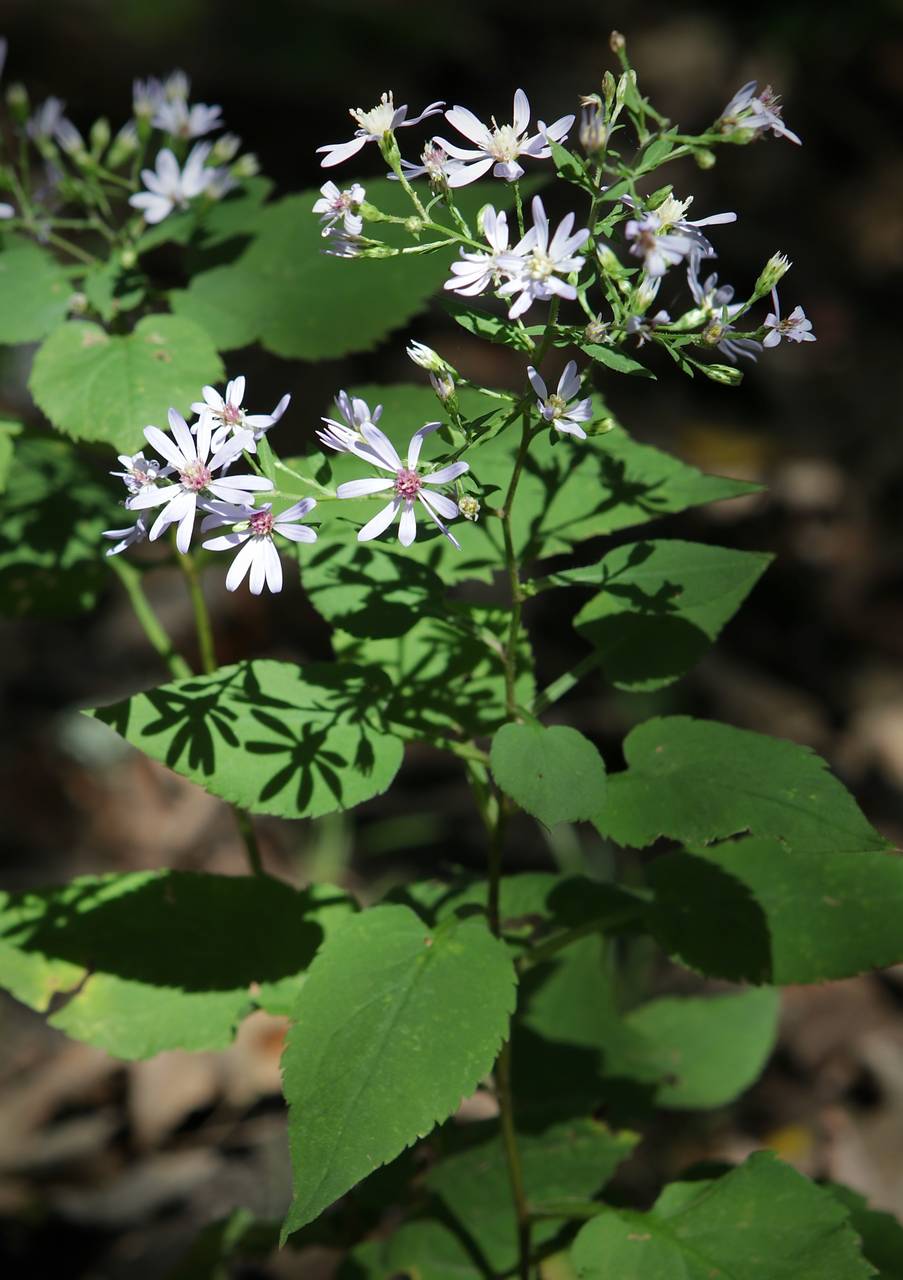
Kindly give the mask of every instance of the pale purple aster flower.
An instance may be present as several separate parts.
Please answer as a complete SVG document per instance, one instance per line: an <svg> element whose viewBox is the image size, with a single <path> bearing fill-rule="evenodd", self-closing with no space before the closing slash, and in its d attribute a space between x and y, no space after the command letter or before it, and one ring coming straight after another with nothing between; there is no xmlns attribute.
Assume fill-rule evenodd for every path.
<svg viewBox="0 0 903 1280"><path fill-rule="evenodd" d="M785 320L781 319L777 288L772 288L772 299L775 311L766 317L765 325L770 331L763 341L763 347L770 348L779 345L783 337L792 342L809 342L816 341L816 337L812 331L812 325L801 306L797 306Z"/></svg>
<svg viewBox="0 0 903 1280"><path fill-rule="evenodd" d="M151 119L165 98L164 86L158 78L150 77L145 80L137 79L133 80L132 95L132 103L133 115L138 119Z"/></svg>
<svg viewBox="0 0 903 1280"><path fill-rule="evenodd" d="M714 248L699 229L704 226L731 223L737 220L736 212L726 212L695 220L686 220L684 215L694 197L681 201L668 196L656 210L643 213L640 218L628 220L625 226L625 237L632 242L629 251L632 255L643 259L646 273L652 277L664 276L669 267L676 265L695 251L706 257L715 256ZM636 209L634 201L629 197L621 197L624 203Z"/></svg>
<svg viewBox="0 0 903 1280"><path fill-rule="evenodd" d="M129 196L129 204L142 211L145 221L151 224L159 223L177 207L184 210L192 199L205 192L215 176L215 170L204 167L210 151L210 144L200 143L193 147L182 169L170 148L163 148L156 157L156 170L144 169L141 174L146 190Z"/></svg>
<svg viewBox="0 0 903 1280"><path fill-rule="evenodd" d="M324 233L327 237L327 243L322 252L329 256L336 256L347 259L356 257L360 255L364 242L360 235L346 233L342 228L334 227Z"/></svg>
<svg viewBox="0 0 903 1280"><path fill-rule="evenodd" d="M142 512L134 524L121 529L102 531L102 536L112 540L116 540L116 545L106 551L107 557L119 554L130 546L147 540L149 533L147 518Z"/></svg>
<svg viewBox="0 0 903 1280"><path fill-rule="evenodd" d="M283 575L280 557L275 545L274 534L290 541L312 543L317 540L316 530L297 522L317 505L313 498L304 498L274 517L270 503L253 510L226 503L211 503L211 511L202 522L202 531L227 524L233 525L230 532L204 541L202 545L206 550L225 551L240 548L227 573L226 588L234 592L248 574L251 594L260 595L265 584L273 594L282 590Z"/></svg>
<svg viewBox="0 0 903 1280"><path fill-rule="evenodd" d="M372 460L377 467L392 474L390 478L379 477L346 482L336 487L337 498L356 498L394 489L392 500L359 530L358 541L369 541L384 532L399 514L398 539L403 546L409 546L416 538L415 498L420 503L445 537L460 550L460 545L443 522L458 516L458 505L446 496L434 491L433 487L450 483L469 470L469 464L460 460L425 475L418 470L419 456L424 438L443 424L436 422L424 424L411 438L404 463L388 437L372 423L361 423L361 433L372 451ZM361 456L357 449L349 449Z"/></svg>
<svg viewBox="0 0 903 1280"><path fill-rule="evenodd" d="M158 481L172 475L173 468L154 459L146 459L142 451L132 455L118 455L118 461L124 470L109 472L115 477L122 479L130 495L134 495L147 488L155 486Z"/></svg>
<svg viewBox="0 0 903 1280"><path fill-rule="evenodd" d="M242 446L250 453L256 452L256 444L267 431L281 419L290 403L291 396L286 392L270 414L249 414L243 407L246 385L246 377L240 376L228 382L224 394L220 394L214 387L207 385L202 388L203 400L192 404L192 411L201 418L206 417L209 421L212 433L211 448L217 451L233 435L242 434L248 437ZM196 432L198 423L191 429Z"/></svg>
<svg viewBox="0 0 903 1280"><path fill-rule="evenodd" d="M34 141L51 138L62 120L65 103L61 99L51 96L46 99L35 111L26 123L26 131L29 137Z"/></svg>
<svg viewBox="0 0 903 1280"><path fill-rule="evenodd" d="M417 164L401 159L401 166L405 176L410 180L423 176L427 176L433 189L443 189L464 184L460 181L453 180L467 167L460 161L451 159L445 149L435 138L426 144L421 155L421 163ZM393 173L388 175L392 179L397 179L397 175Z"/></svg>
<svg viewBox="0 0 903 1280"><path fill-rule="evenodd" d="M349 109L349 113L358 126L352 139L347 142L327 145L317 148L317 153L325 153L320 167L332 167L350 158L363 148L366 143L380 140L387 132L417 124L424 119L440 112L445 104L440 101L429 105L416 117L407 120L407 104L395 108L392 92L382 93L379 105L367 111L360 108Z"/></svg>
<svg viewBox="0 0 903 1280"><path fill-rule="evenodd" d="M315 203L312 211L319 214L323 229L321 234L325 237L329 235L341 220L346 236L359 236L363 228L363 220L358 211L365 198L365 188L357 183L345 190L340 190L335 183L328 181L320 189L320 198Z"/></svg>
<svg viewBox="0 0 903 1280"><path fill-rule="evenodd" d="M377 405L372 412L366 402L357 397L350 397L346 391L341 390L336 397L335 402L343 423L327 417L321 419L326 425L326 430L317 430L316 434L322 445L339 452L353 452L369 461L376 461L373 451L361 433L361 429L364 424L375 425L379 420L383 411L382 405Z"/></svg>
<svg viewBox="0 0 903 1280"><path fill-rule="evenodd" d="M629 316L624 325L625 331L628 335L637 337L637 347L642 347L651 337L655 329L671 322L670 314L665 310L661 310L650 317L645 313L638 313Z"/></svg>
<svg viewBox="0 0 903 1280"><path fill-rule="evenodd" d="M172 439L155 426L146 427L144 434L148 442L172 467L178 478L178 483L144 489L126 501L127 509L142 510L163 505L149 532L149 540L155 540L172 524L178 524L176 543L180 552L186 553L189 547L199 501L205 506L214 498L238 505L249 505L251 492L273 489L271 480L255 475L232 475L215 479L214 473L233 460L250 442L250 433L238 433L211 455L211 421L206 415L200 419L194 436L177 410L170 409L168 416Z"/></svg>
<svg viewBox="0 0 903 1280"><path fill-rule="evenodd" d="M74 157L85 153L87 149L83 138L77 127L67 117L60 117L53 131L53 136L63 151L70 156Z"/></svg>
<svg viewBox="0 0 903 1280"><path fill-rule="evenodd" d="M460 260L451 264L452 278L445 282L444 288L468 296L475 296L500 283L502 269L500 265L501 255L508 255L509 232L505 211L496 212L492 205L484 207L482 215L482 226L483 234L491 249L491 253L467 252L461 251Z"/></svg>
<svg viewBox="0 0 903 1280"><path fill-rule="evenodd" d="M0 202L0 220L12 218L16 216L16 211L13 206L5 202Z"/></svg>
<svg viewBox="0 0 903 1280"><path fill-rule="evenodd" d="M538 132L531 136L527 134L531 114L529 102L524 91L519 88L514 95L512 124L499 126L493 117L491 129L467 109L457 105L445 113L445 117L475 148L463 148L440 137L434 139L451 157L465 163L447 178L449 186L459 187L477 180L492 167L492 175L510 182L520 178L525 171L518 161L520 155L539 159L551 156L550 141L561 142L566 136L575 118L573 114L562 117L549 126L538 121Z"/></svg>
<svg viewBox="0 0 903 1280"><path fill-rule="evenodd" d="M509 254L500 254L498 259L500 268L511 276L498 292L503 297L519 294L508 311L509 319L515 319L526 311L537 300L549 300L555 295L573 301L577 295L576 287L559 277L580 271L586 259L577 253L590 237L590 231L585 227L573 233L575 215L570 213L562 220L550 241L548 219L541 199L536 195L532 201L533 225Z"/></svg>
<svg viewBox="0 0 903 1280"><path fill-rule="evenodd" d="M190 106L182 97L171 100L163 100L157 107L152 119L153 126L171 135L184 140L202 137L214 130L222 127L222 107L197 104Z"/></svg>
<svg viewBox="0 0 903 1280"><path fill-rule="evenodd" d="M527 372L530 383L539 398L537 406L544 420L560 432L582 439L586 439L586 432L579 424L592 419L592 402L590 397L579 399L580 383L576 362L572 360L567 363L560 377L556 391L550 395L544 380L534 367L529 366Z"/></svg>
<svg viewBox="0 0 903 1280"><path fill-rule="evenodd" d="M699 268L703 255L697 251L692 251L689 257L687 275L689 288L698 307L709 315L716 315L731 320L743 307L743 303L732 303L735 292L734 287L728 284L719 286L717 274L711 274L701 282L699 278Z"/></svg>
<svg viewBox="0 0 903 1280"><path fill-rule="evenodd" d="M170 73L163 82L162 89L164 98L169 101L186 101L190 95L191 82L188 74L179 68Z"/></svg>
<svg viewBox="0 0 903 1280"><path fill-rule="evenodd" d="M741 356L756 363L758 354L762 349L762 343L754 339L732 336L735 332L734 328L728 320L713 317L702 332L702 340L706 345L717 348L732 363L736 364Z"/></svg>
<svg viewBox="0 0 903 1280"><path fill-rule="evenodd" d="M750 81L737 92L727 105L713 127L717 131L728 135L740 131L750 130L756 138L770 130L775 137L783 137L800 146L802 140L785 125L781 117L780 97L773 92L771 86L767 86L757 95L757 81Z"/></svg>

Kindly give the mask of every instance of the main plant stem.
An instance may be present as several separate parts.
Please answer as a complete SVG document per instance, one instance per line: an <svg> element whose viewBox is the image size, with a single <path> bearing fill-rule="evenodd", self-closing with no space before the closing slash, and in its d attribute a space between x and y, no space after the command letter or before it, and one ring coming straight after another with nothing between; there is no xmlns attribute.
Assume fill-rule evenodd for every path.
<svg viewBox="0 0 903 1280"><path fill-rule="evenodd" d="M176 679L189 677L192 673L189 663L175 650L169 637L154 611L143 588L140 570L116 556L108 559L109 567L117 574L128 596L137 620L149 642L166 664L171 676Z"/></svg>
<svg viewBox="0 0 903 1280"><path fill-rule="evenodd" d="M188 553L178 557L188 588L193 610L202 669L208 675L215 673L218 665L216 659L211 621L195 559ZM250 814L239 806L230 804L238 829L243 841L251 870L254 875L264 875L264 871L259 847Z"/></svg>
<svg viewBox="0 0 903 1280"><path fill-rule="evenodd" d="M511 611L507 637L504 652L504 667L507 713L513 720L518 714L516 691L517 667L517 651L524 595L520 579L517 553L514 544L511 514L514 499L532 438L529 416L526 411L523 416L521 442L503 505L499 512L503 533L506 569L511 599Z"/></svg>

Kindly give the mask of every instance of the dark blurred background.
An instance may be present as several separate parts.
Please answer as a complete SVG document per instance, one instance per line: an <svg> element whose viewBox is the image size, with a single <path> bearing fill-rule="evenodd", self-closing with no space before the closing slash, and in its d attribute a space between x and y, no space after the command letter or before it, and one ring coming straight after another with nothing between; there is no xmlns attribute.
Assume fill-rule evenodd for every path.
<svg viewBox="0 0 903 1280"><path fill-rule="evenodd" d="M714 650L682 684L655 696L629 696L590 681L559 712L597 739L615 768L624 731L654 712L688 711L807 743L826 756L888 838L903 839L903 572L900 314L903 258L903 6L890 0L838 4L759 1L756 5L591 2L414 4L355 0L129 0L0 0L0 30L11 42L5 80L25 80L35 101L55 93L81 128L106 113L116 129L129 113L132 78L183 67L192 77L192 100L221 104L228 127L242 135L282 193L321 185L314 147L351 136L347 106L370 107L387 87L414 110L439 97L508 120L513 89L524 86L538 118L557 119L612 66L609 31L623 30L643 89L659 109L690 131L703 128L747 79L775 85L803 148L775 138L719 151L717 167L702 174L692 163L667 171L679 195L696 194L692 216L736 209L740 222L718 234L720 276L743 290L777 249L795 263L781 290L785 313L801 302L819 341L768 352L737 390L683 377L653 352L658 383L608 376L603 388L615 413L633 433L709 470L763 481L768 493L670 520L660 532L776 553L779 558ZM251 1019L230 1055L169 1055L124 1069L46 1029L38 1017L8 1002L0 1010L0 1208L13 1275L68 1257L67 1275L158 1277L199 1228L237 1203L277 1216L287 1191L277 1069L281 1030L275 1019ZM70 708L126 693L162 676L113 584L89 618L1 623L0 671L6 728L0 743L5 888L23 888L86 873L166 865L241 873L241 848L220 803L141 758L89 732ZM808 1171L849 1180L886 1207L903 1210L903 1059L897 975L788 994L782 1046L751 1103L680 1137L665 1163L693 1155L734 1155L767 1141ZM413 751L395 789L355 819L328 818L315 829L260 822L269 865L294 880L338 878L371 898L398 877L442 869L452 848L479 866L479 833L460 774L426 749ZM289 388L294 407L281 430L285 453L310 448L314 424L340 386L416 378L402 345L411 336L435 345L468 375L505 385L515 374L508 352L478 348L435 307L371 354L312 367L253 352L229 355L229 375L246 372L265 406ZM326 653L327 635L296 587L273 602L226 595L218 572L206 584L218 620L222 661L259 653L305 660ZM605 866L606 851L559 833L546 844L524 825L509 851L512 866ZM543 684L582 656L581 644L540 601L530 616ZM31 350L0 355L0 416L33 415L25 389ZM180 582L159 574L154 597L186 652L194 642ZM314 1276L314 1262L290 1257L244 1274ZM374 148L341 173L362 178L383 171ZM684 284L677 272L658 300L675 304Z"/></svg>

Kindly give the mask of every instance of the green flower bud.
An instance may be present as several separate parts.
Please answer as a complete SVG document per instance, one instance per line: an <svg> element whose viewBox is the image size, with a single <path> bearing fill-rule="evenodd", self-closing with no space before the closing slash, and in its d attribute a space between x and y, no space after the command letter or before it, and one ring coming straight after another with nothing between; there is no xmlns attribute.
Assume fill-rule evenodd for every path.
<svg viewBox="0 0 903 1280"><path fill-rule="evenodd" d="M120 263L125 270L130 270L134 268L138 261L138 255L133 247L129 246L122 250L120 257Z"/></svg>
<svg viewBox="0 0 903 1280"><path fill-rule="evenodd" d="M89 304L87 296L82 292L75 292L70 297L68 301L68 309L70 314L75 315L83 315L88 309Z"/></svg>
<svg viewBox="0 0 903 1280"><path fill-rule="evenodd" d="M12 115L17 122L22 123L27 119L30 109L30 99L26 88L20 81L9 85L6 92L6 99L7 105Z"/></svg>
<svg viewBox="0 0 903 1280"><path fill-rule="evenodd" d="M714 152L707 148L704 148L694 151L694 157L698 167L703 170L708 170L714 167L717 161L717 158Z"/></svg>
<svg viewBox="0 0 903 1280"><path fill-rule="evenodd" d="M743 378L743 372L736 367L720 364L700 364L696 366L710 379L721 384L733 386L739 385Z"/></svg>
<svg viewBox="0 0 903 1280"><path fill-rule="evenodd" d="M216 140L212 148L211 157L214 164L228 164L236 157L241 146L241 140L236 134L226 133Z"/></svg>
<svg viewBox="0 0 903 1280"><path fill-rule="evenodd" d="M623 52L626 48L626 40L622 33L618 32L617 30L613 30L610 35L609 44L612 51L617 54Z"/></svg>
<svg viewBox="0 0 903 1280"><path fill-rule="evenodd" d="M95 121L90 130L89 138L92 156L99 160L109 145L111 137L110 124L106 118L102 117Z"/></svg>
<svg viewBox="0 0 903 1280"><path fill-rule="evenodd" d="M770 292L784 276L792 265L785 255L781 253L773 254L766 264L756 282L754 290L755 296L760 297Z"/></svg>
<svg viewBox="0 0 903 1280"><path fill-rule="evenodd" d="M254 177L258 175L260 171L260 167L258 159L256 155L252 153L246 153L237 160L232 169L232 175L238 179L246 179Z"/></svg>

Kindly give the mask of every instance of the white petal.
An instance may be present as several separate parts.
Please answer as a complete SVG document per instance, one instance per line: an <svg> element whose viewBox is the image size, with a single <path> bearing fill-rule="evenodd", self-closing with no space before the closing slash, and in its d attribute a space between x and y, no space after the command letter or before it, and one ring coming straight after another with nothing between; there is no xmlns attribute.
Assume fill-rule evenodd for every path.
<svg viewBox="0 0 903 1280"><path fill-rule="evenodd" d="M416 519L412 500L406 500L403 505L399 526L398 540L405 547L412 545L416 537Z"/></svg>
<svg viewBox="0 0 903 1280"><path fill-rule="evenodd" d="M340 164L354 155L370 140L366 134L341 144L331 144L317 148L317 153L326 153L320 167L330 167Z"/></svg>
<svg viewBox="0 0 903 1280"><path fill-rule="evenodd" d="M444 536L459 550L461 550L460 544L448 529L422 490L418 495L420 501Z"/></svg>
<svg viewBox="0 0 903 1280"><path fill-rule="evenodd" d="M226 590L233 591L241 584L249 569L255 551L254 540L250 538L241 548L233 560L229 568L226 579Z"/></svg>
<svg viewBox="0 0 903 1280"><path fill-rule="evenodd" d="M191 505L179 521L176 538L177 549L183 554L187 553L190 547L197 506L196 494L192 493L188 495L192 500Z"/></svg>
<svg viewBox="0 0 903 1280"><path fill-rule="evenodd" d="M432 486L448 483L470 470L469 464L462 460L458 460L424 477L424 484Z"/></svg>
<svg viewBox="0 0 903 1280"><path fill-rule="evenodd" d="M572 360L566 364L559 381L557 391L558 395L568 402L579 392L579 379L577 372L576 362Z"/></svg>
<svg viewBox="0 0 903 1280"><path fill-rule="evenodd" d="M526 131L530 120L530 106L525 92L520 88L514 93L513 108L513 125L516 133L520 134Z"/></svg>
<svg viewBox="0 0 903 1280"><path fill-rule="evenodd" d="M529 366L527 370L528 378L533 389L537 395L544 403L548 398L547 386L544 380L533 366Z"/></svg>
<svg viewBox="0 0 903 1280"><path fill-rule="evenodd" d="M360 431L362 435L380 459L383 466L387 469L394 471L402 469L402 462L394 446L382 430L372 423L361 423Z"/></svg>
<svg viewBox="0 0 903 1280"><path fill-rule="evenodd" d="M336 490L337 497L341 499L355 498L389 490L394 486L394 480L377 478L365 479L346 482L339 485Z"/></svg>
<svg viewBox="0 0 903 1280"><path fill-rule="evenodd" d="M457 106L445 112L445 117L457 130L483 150L487 149L491 144L491 133L487 126L480 121L469 109Z"/></svg>
<svg viewBox="0 0 903 1280"><path fill-rule="evenodd" d="M274 524L274 530L282 536L291 541L311 543L317 540L317 532L309 526L293 524L282 524L277 520Z"/></svg>
<svg viewBox="0 0 903 1280"><path fill-rule="evenodd" d="M377 537L386 530L392 522L401 503L401 498L395 498L383 508L366 524L362 527L357 536L359 541L367 541Z"/></svg>
<svg viewBox="0 0 903 1280"><path fill-rule="evenodd" d="M195 456L193 442L191 452L187 457L183 456L174 442L162 430L154 426L147 426L144 431L145 438L154 449L179 471L183 471L188 461Z"/></svg>
<svg viewBox="0 0 903 1280"><path fill-rule="evenodd" d="M170 429L183 456L188 460L205 459L198 453L195 440L183 418L173 407L168 412L168 418Z"/></svg>
<svg viewBox="0 0 903 1280"><path fill-rule="evenodd" d="M264 563L267 587L273 594L281 591L283 583L283 572L279 554L272 540L267 538L263 544L265 554Z"/></svg>
<svg viewBox="0 0 903 1280"><path fill-rule="evenodd" d="M407 467L411 470L416 470L424 438L440 427L441 423L437 421L428 423L414 433L410 441L407 454Z"/></svg>
<svg viewBox="0 0 903 1280"><path fill-rule="evenodd" d="M129 498L126 504L128 510L142 510L151 508L173 500L183 490L176 484L158 488L154 487L143 490Z"/></svg>
<svg viewBox="0 0 903 1280"><path fill-rule="evenodd" d="M457 189L476 181L483 176L495 162L491 156L472 163L465 163L447 174L447 182L449 187Z"/></svg>
<svg viewBox="0 0 903 1280"><path fill-rule="evenodd" d="M430 490L424 494L430 508L435 510L446 519L454 519L458 514L458 506L453 500L443 494Z"/></svg>
<svg viewBox="0 0 903 1280"><path fill-rule="evenodd" d="M241 532L232 532L206 540L201 544L205 549L213 551L222 551L234 549L239 546L251 536L249 529Z"/></svg>
<svg viewBox="0 0 903 1280"><path fill-rule="evenodd" d="M314 498L308 497L300 500L280 513L276 519L278 523L288 522L299 519L313 509L317 504Z"/></svg>

